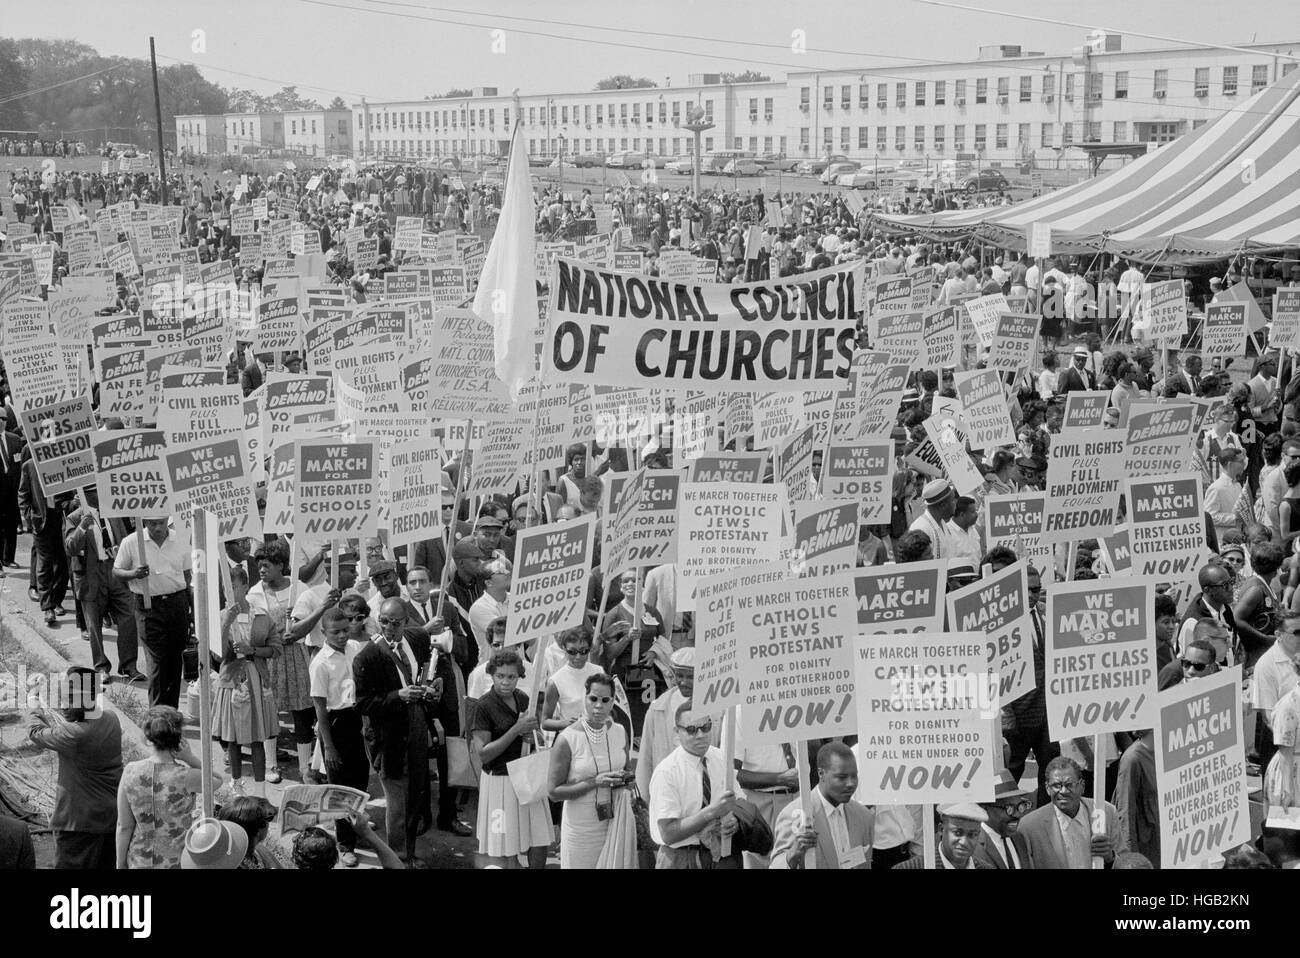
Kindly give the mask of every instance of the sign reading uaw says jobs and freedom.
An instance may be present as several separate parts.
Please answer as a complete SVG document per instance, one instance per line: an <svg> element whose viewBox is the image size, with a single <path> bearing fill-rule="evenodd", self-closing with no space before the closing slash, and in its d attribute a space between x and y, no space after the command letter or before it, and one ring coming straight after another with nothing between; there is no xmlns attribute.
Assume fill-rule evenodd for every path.
<svg viewBox="0 0 1300 958"><path fill-rule="evenodd" d="M543 377L551 382L729 391L797 391L840 387L846 381L855 343L855 316L861 311L864 264L845 265L788 278L738 285L681 282L597 268L579 261L557 258L551 272L547 333L543 349Z"/></svg>

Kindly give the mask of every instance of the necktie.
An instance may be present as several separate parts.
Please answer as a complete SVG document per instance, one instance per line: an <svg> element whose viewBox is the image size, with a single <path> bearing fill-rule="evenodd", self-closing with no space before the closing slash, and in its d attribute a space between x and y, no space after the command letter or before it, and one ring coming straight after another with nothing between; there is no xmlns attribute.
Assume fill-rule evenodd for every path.
<svg viewBox="0 0 1300 958"><path fill-rule="evenodd" d="M711 781L706 758L701 758L702 785L703 799L703 807L707 808L711 803L712 798Z"/></svg>
<svg viewBox="0 0 1300 958"><path fill-rule="evenodd" d="M1012 870L1016 869L1015 859L1012 854L1011 846L1011 842L1009 838L1005 836L1003 837L1004 851L1004 855L1006 862L1007 868Z"/></svg>
<svg viewBox="0 0 1300 958"><path fill-rule="evenodd" d="M1041 647L1043 642L1043 637L1042 626L1038 611L1035 607L1031 612L1031 617L1035 631L1035 643L1036 647Z"/></svg>
<svg viewBox="0 0 1300 958"><path fill-rule="evenodd" d="M423 621L427 623L429 620L429 613L427 601L422 601L419 607L422 615Z"/></svg>
<svg viewBox="0 0 1300 958"><path fill-rule="evenodd" d="M9 473L10 468L11 458L7 446L7 437L2 433L0 433L0 475Z"/></svg>
<svg viewBox="0 0 1300 958"><path fill-rule="evenodd" d="M796 758L792 746L787 742L783 742L781 745L783 753L788 769L792 769L796 767Z"/></svg>

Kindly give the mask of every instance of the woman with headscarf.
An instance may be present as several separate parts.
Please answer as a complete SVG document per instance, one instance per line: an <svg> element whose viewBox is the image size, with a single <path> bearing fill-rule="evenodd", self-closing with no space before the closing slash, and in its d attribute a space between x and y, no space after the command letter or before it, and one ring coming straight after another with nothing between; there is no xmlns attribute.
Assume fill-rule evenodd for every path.
<svg viewBox="0 0 1300 958"><path fill-rule="evenodd" d="M633 778L625 771L629 756L629 743L623 726L611 720L615 680L600 672L586 677L582 718L565 728L558 736L551 751L549 780L551 801L563 801L560 860L562 869L633 868L636 862L635 825L630 810L630 796L625 787ZM608 844L618 851L602 859L602 852Z"/></svg>

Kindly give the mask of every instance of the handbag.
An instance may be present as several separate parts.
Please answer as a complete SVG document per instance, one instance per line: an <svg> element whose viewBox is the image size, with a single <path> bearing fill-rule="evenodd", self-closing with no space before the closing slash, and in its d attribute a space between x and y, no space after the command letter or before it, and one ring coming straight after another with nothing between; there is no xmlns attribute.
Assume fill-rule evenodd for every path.
<svg viewBox="0 0 1300 958"><path fill-rule="evenodd" d="M508 775L520 805L527 805L547 798L549 793L549 778L550 749L541 746L537 733L534 733L534 750L507 764Z"/></svg>
<svg viewBox="0 0 1300 958"><path fill-rule="evenodd" d="M447 786L454 788L479 789L481 770L474 760L467 738L461 736L447 736L444 741L447 754Z"/></svg>

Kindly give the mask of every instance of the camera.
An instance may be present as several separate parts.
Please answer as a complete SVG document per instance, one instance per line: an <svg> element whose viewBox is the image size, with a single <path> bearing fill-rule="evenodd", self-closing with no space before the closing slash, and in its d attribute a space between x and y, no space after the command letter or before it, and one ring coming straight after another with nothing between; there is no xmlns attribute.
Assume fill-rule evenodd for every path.
<svg viewBox="0 0 1300 958"><path fill-rule="evenodd" d="M611 800L603 802L597 802L595 806L597 815L597 820L602 822L612 820L613 816L613 809Z"/></svg>

